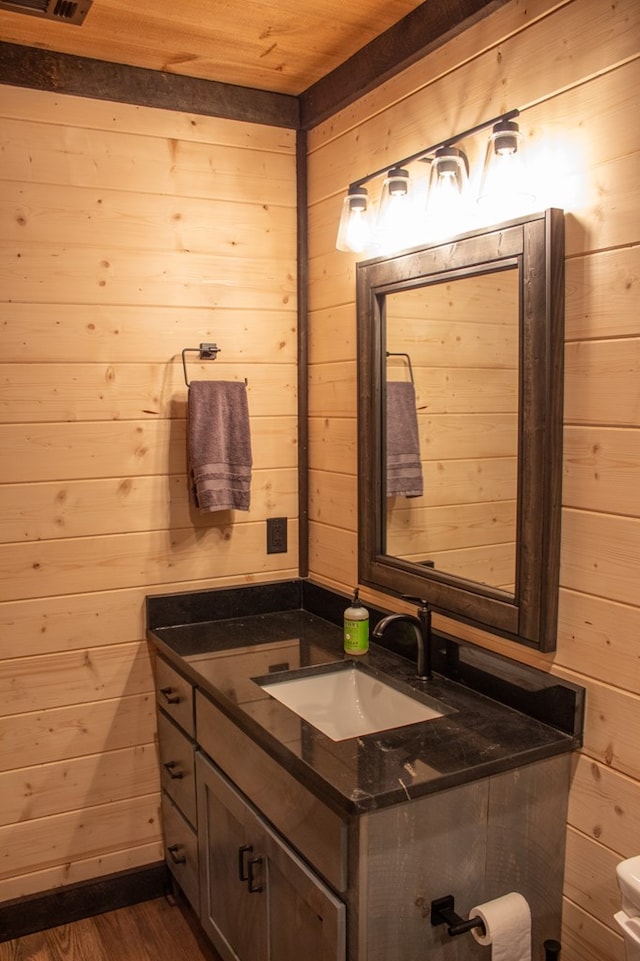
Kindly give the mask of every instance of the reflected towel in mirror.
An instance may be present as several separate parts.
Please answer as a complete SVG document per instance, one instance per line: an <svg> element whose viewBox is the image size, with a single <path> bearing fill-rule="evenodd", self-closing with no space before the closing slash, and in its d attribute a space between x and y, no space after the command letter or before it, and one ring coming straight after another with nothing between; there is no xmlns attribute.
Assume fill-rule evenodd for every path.
<svg viewBox="0 0 640 961"><path fill-rule="evenodd" d="M421 462L415 392L414 385L410 382L392 381L386 383L386 497L393 496L417 497L423 495L423 479Z"/></svg>

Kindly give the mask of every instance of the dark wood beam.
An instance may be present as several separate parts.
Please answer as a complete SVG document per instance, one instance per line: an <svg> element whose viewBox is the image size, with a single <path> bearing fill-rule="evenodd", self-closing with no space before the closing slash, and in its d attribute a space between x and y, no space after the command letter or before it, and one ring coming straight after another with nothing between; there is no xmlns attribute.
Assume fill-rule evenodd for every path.
<svg viewBox="0 0 640 961"><path fill-rule="evenodd" d="M126 103L290 128L298 128L299 105L297 97L164 72L69 55L0 41L0 83L8 84L103 100Z"/></svg>
<svg viewBox="0 0 640 961"><path fill-rule="evenodd" d="M300 97L300 124L305 129L309 129L354 101L505 4L509 0L427 0L396 24L368 44L341 65L306 90Z"/></svg>

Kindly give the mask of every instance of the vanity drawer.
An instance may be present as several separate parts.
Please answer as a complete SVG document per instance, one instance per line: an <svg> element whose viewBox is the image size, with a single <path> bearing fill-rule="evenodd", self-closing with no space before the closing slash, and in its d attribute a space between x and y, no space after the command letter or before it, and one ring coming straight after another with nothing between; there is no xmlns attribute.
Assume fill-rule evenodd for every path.
<svg viewBox="0 0 640 961"><path fill-rule="evenodd" d="M336 890L345 891L347 884L347 826L345 821L325 805L263 750L207 698L196 691L196 721L199 745L283 836L289 843L295 847Z"/></svg>
<svg viewBox="0 0 640 961"><path fill-rule="evenodd" d="M184 678L159 656L156 661L156 699L159 706L190 736L194 736L193 695L193 689L191 683Z"/></svg>
<svg viewBox="0 0 640 961"><path fill-rule="evenodd" d="M197 828L195 778L195 750L193 744L172 721L159 711L157 716L158 738L161 769L161 781L162 787L192 825Z"/></svg>
<svg viewBox="0 0 640 961"><path fill-rule="evenodd" d="M165 793L162 793L161 807L165 842L165 856L166 862L176 881L198 914L200 914L199 899L198 851L197 836Z"/></svg>

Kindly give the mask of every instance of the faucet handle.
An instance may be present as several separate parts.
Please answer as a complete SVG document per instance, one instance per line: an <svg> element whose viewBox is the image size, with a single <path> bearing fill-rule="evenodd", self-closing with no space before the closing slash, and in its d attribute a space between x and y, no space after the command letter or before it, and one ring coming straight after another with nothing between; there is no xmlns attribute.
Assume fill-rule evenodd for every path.
<svg viewBox="0 0 640 961"><path fill-rule="evenodd" d="M401 595L402 599L416 604L422 609L428 610L429 606L429 602L425 599L410 595Z"/></svg>

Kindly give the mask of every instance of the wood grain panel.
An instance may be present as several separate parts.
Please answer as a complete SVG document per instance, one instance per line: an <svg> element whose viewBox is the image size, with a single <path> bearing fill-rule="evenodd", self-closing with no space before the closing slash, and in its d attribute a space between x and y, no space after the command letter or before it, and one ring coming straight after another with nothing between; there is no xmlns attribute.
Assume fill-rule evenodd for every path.
<svg viewBox="0 0 640 961"><path fill-rule="evenodd" d="M324 574L335 582L344 585L342 589L345 590L347 585L355 585L357 581L357 535L353 532L324 524L314 523L310 528L309 550L310 568L321 575Z"/></svg>
<svg viewBox="0 0 640 961"><path fill-rule="evenodd" d="M26 761L33 765L51 763L77 757L97 754L102 751L117 750L152 742L155 729L155 697L152 692L102 701L90 701L48 710L38 710L24 714L0 717L0 766L3 771L24 767Z"/></svg>
<svg viewBox="0 0 640 961"><path fill-rule="evenodd" d="M637 476L640 469L640 430L587 425L565 427L563 445L563 502L568 507L621 514L636 517L640 517Z"/></svg>
<svg viewBox="0 0 640 961"><path fill-rule="evenodd" d="M594 255L577 257L568 260L565 269L566 292L565 333L567 341L591 339L601 339L611 336L633 336L638 334L637 301L637 288L640 281L640 245L616 250L603 251Z"/></svg>
<svg viewBox="0 0 640 961"><path fill-rule="evenodd" d="M152 530L168 530L174 527L205 529L219 523L215 515L201 513L191 505L189 485L186 474L45 484L30 484L26 499L24 485L0 485L0 513L3 519L0 541L4 543ZM297 472L292 469L288 471L255 471L252 475L252 502L249 517L254 521L276 515L294 517L298 511Z"/></svg>
<svg viewBox="0 0 640 961"><path fill-rule="evenodd" d="M354 303L347 303L311 313L309 319L308 347L310 368L317 364L331 362L354 361L356 354L356 315Z"/></svg>
<svg viewBox="0 0 640 961"><path fill-rule="evenodd" d="M387 549L390 554L401 556L423 552L427 553L473 546L497 545L507 543L514 545L515 533L515 501L489 503L453 504L435 507L419 507L403 498L396 498L393 509L387 511Z"/></svg>
<svg viewBox="0 0 640 961"><path fill-rule="evenodd" d="M636 734L640 697L636 695L603 683L574 671L557 668L554 673L586 688L586 710L583 753L602 764L636 781L640 780L640 743Z"/></svg>
<svg viewBox="0 0 640 961"><path fill-rule="evenodd" d="M565 421L571 424L596 424L623 427L640 427L640 337L615 340L595 341L583 341L567 344L565 352Z"/></svg>
<svg viewBox="0 0 640 961"><path fill-rule="evenodd" d="M119 643L138 641L145 636L145 599L147 595L233 586L238 581L232 577L213 578L183 582L174 585L148 585L138 588L13 601L0 604L0 658L24 657L110 645L115 640ZM244 582L257 583L278 578L268 572L252 574L244 578ZM16 642L16 637L20 638L20 646Z"/></svg>
<svg viewBox="0 0 640 961"><path fill-rule="evenodd" d="M139 586L168 584L200 578L235 575L239 580L245 575L267 570L282 572L297 567L297 523L290 524L288 553L267 556L264 525L259 523L235 524L234 512L218 512L216 526L207 529L204 536L192 528L113 535L104 538L82 537L28 544L13 544L0 547L0 575L3 582L0 601Z"/></svg>
<svg viewBox="0 0 640 961"><path fill-rule="evenodd" d="M157 752L154 743L103 753L58 763L49 763L35 767L24 768L0 774L0 790L5 801L0 812L0 824L9 824L37 819L64 812L121 800L131 797L158 793L160 789Z"/></svg>
<svg viewBox="0 0 640 961"><path fill-rule="evenodd" d="M309 515L312 520L327 523L344 528L353 532L357 530L357 514L356 510L357 492L357 478L352 475L337 473L330 474L323 470L310 470L309 475Z"/></svg>
<svg viewBox="0 0 640 961"><path fill-rule="evenodd" d="M573 665L583 674L596 678L606 683L640 694L640 662L637 639L640 635L640 607L615 603L609 600L565 589L561 589L559 601L558 648L553 661L559 666L569 668Z"/></svg>
<svg viewBox="0 0 640 961"><path fill-rule="evenodd" d="M428 552L428 559L423 550L405 554L407 560L420 563L427 559L433 560L437 569L481 583L486 583L512 593L514 589L514 547L512 542L506 543L491 543L477 546Z"/></svg>
<svg viewBox="0 0 640 961"><path fill-rule="evenodd" d="M85 245L75 248L72 257L62 257L60 248L38 245L17 250L13 244L0 244L3 267L0 277L7 298L28 303L64 303L105 304L116 302L135 305L227 308L281 309L285 305L295 303L295 262L263 259L257 256L237 257L212 256L184 251L145 252L94 248Z"/></svg>
<svg viewBox="0 0 640 961"><path fill-rule="evenodd" d="M158 139L125 133L96 130L89 132L83 127L5 119L0 136L4 159L1 180L24 181L63 186L69 185L197 198L207 198L232 201L238 197L240 182L242 201L259 205L267 203L295 208L294 155L229 146L219 150L216 145L182 141L167 135ZM27 168L24 163L25 154L29 159Z"/></svg>
<svg viewBox="0 0 640 961"><path fill-rule="evenodd" d="M135 420L147 418L168 418L177 414L176 403L186 404L186 389L182 366L122 364L76 364L0 364L2 380L0 387L0 412L5 423L72 421ZM297 379L294 365L268 365L253 365L247 393L250 420L255 409L262 417L281 416L295 417ZM216 362L215 378L211 369L208 377L201 379L241 381L246 367ZM195 380L198 372L188 368L188 375Z"/></svg>
<svg viewBox="0 0 640 961"><path fill-rule="evenodd" d="M563 513L560 582L562 586L624 603L638 605L638 588L637 573L640 563L640 519L630 518L565 509Z"/></svg>
<svg viewBox="0 0 640 961"><path fill-rule="evenodd" d="M142 109L136 104L87 99L58 93L54 95L46 91L9 85L4 85L5 94L0 105L0 116L20 121L51 123L88 130L97 130L131 134L164 139L169 136L181 141L263 150L293 155L295 151L295 131L285 128L157 108Z"/></svg>
<svg viewBox="0 0 640 961"><path fill-rule="evenodd" d="M95 247L102 246L106 249L174 250L219 256L229 255L258 248L264 257L295 259L294 208L273 204L138 193L63 185L58 187L52 198L50 184L11 181L3 183L0 214L6 226L2 238L23 248L30 243L47 244L72 249L83 236Z"/></svg>
<svg viewBox="0 0 640 961"><path fill-rule="evenodd" d="M154 689L146 643L140 641L81 651L66 652L27 658L7 659L0 664L0 716L7 716L96 701L146 694Z"/></svg>
<svg viewBox="0 0 640 961"><path fill-rule="evenodd" d="M623 938L608 926L599 922L565 897L563 912L562 947L562 961L625 961Z"/></svg>
<svg viewBox="0 0 640 961"><path fill-rule="evenodd" d="M35 822L28 822L0 827L0 878L4 879L33 870L40 870L60 863L98 855L109 850L120 849L157 841L160 835L159 795L152 795L109 803L40 819Z"/></svg>
<svg viewBox="0 0 640 961"><path fill-rule="evenodd" d="M0 483L22 483L59 480L61 474L68 479L137 476L156 474L177 474L186 472L186 427L184 419L171 421L102 422L99 443L92 423L57 423L53 433L51 426L44 424L0 425L0 443L7 456L0 460ZM289 417L252 420L252 451L255 468L281 467L288 468L295 466L297 456L296 419ZM176 416L184 416L185 401L181 400L177 403Z"/></svg>
<svg viewBox="0 0 640 961"><path fill-rule="evenodd" d="M577 831L607 848L607 852L616 862L624 858L635 856L637 846L636 840L640 835L640 809L636 802L637 785L635 781L612 770L608 767L582 756L574 767L569 803L568 822ZM609 880L613 887L617 887L614 869Z"/></svg>
<svg viewBox="0 0 640 961"><path fill-rule="evenodd" d="M354 362L314 365L310 366L308 379L309 399L310 406L315 410L321 410L326 415L347 417L352 415L356 407L357 395L356 371Z"/></svg>
<svg viewBox="0 0 640 961"><path fill-rule="evenodd" d="M356 474L357 466L357 426L355 417L348 418L312 416L309 421L310 457L310 467L340 473Z"/></svg>
<svg viewBox="0 0 640 961"><path fill-rule="evenodd" d="M237 365L263 363L266 357L272 357L280 364L296 363L296 330L295 303L279 311L231 310L215 310L177 306L131 307L119 304L107 305L12 303L3 305L3 323L0 329L0 342L3 362L76 363L117 363L172 364L182 366L181 349L199 346L200 342L217 343L220 348L218 363L228 361ZM199 363L198 353L189 353L186 358L188 379L215 376L218 370L211 362Z"/></svg>
<svg viewBox="0 0 640 961"><path fill-rule="evenodd" d="M0 880L0 900L9 900L26 897L66 885L90 881L96 878L136 868L142 868L162 860L164 852L163 838L159 837L155 841L121 850L103 853L95 857L81 858L48 868L34 871Z"/></svg>
<svg viewBox="0 0 640 961"><path fill-rule="evenodd" d="M610 923L613 915L620 907L620 896L616 881L615 867L621 857L604 847L595 845L586 837L570 827L567 832L567 855L568 867L565 879L565 895L574 903L605 924Z"/></svg>

